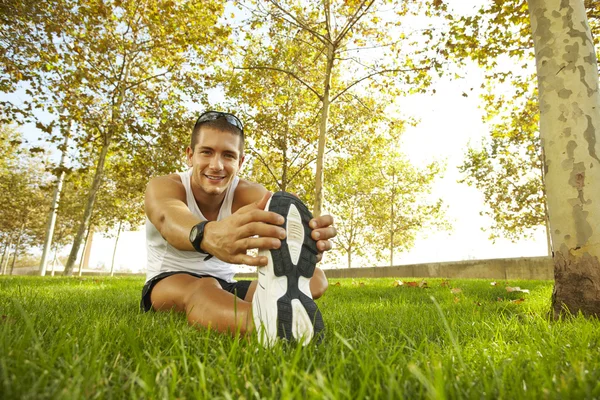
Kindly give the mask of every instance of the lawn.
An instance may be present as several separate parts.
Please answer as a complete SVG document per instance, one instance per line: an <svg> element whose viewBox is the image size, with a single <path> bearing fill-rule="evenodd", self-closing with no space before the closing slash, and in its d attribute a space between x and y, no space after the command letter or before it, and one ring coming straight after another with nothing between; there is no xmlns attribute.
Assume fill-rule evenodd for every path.
<svg viewBox="0 0 600 400"><path fill-rule="evenodd" d="M427 280L428 288L411 286L408 278L399 286L393 286L394 279L330 280L330 290L318 302L324 317L326 332L324 343L303 348L293 345L278 345L269 351L260 347L255 338L239 339L189 327L183 315L171 313L139 313L138 307L142 278L70 278L0 277L0 399L143 398L303 398L393 398L600 398L600 322L579 317L554 322L547 317L553 283L545 281L521 281L499 282L494 287L487 280ZM506 286L528 289L531 293L507 292Z"/></svg>

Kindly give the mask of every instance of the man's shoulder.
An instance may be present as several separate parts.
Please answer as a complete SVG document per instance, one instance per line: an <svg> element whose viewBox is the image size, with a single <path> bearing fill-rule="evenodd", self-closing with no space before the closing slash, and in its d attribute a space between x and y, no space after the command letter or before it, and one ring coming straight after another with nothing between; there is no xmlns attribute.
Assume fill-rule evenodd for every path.
<svg viewBox="0 0 600 400"><path fill-rule="evenodd" d="M171 174L154 177L150 179L150 182L156 182L173 181L182 184L182 182L180 174L176 173L172 174Z"/></svg>
<svg viewBox="0 0 600 400"><path fill-rule="evenodd" d="M240 179L238 184L235 190L233 204L234 212L238 209L244 206L260 200L268 190L260 184L243 179Z"/></svg>
<svg viewBox="0 0 600 400"><path fill-rule="evenodd" d="M177 198L185 198L185 189L180 175L175 173L175 174L164 175L151 178L147 185L146 194L147 199L149 195L152 198L174 197Z"/></svg>

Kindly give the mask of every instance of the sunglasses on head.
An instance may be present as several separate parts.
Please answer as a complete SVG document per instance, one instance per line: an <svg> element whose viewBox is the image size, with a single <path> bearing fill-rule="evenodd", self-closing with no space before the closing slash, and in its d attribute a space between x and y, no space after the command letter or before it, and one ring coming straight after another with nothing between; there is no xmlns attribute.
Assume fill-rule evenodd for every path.
<svg viewBox="0 0 600 400"><path fill-rule="evenodd" d="M224 118L229 124L238 128L243 132L243 125L241 121L234 115L229 113L224 112L212 111L207 111L200 115L200 116L196 122L196 126L201 123L216 120L220 118Z"/></svg>

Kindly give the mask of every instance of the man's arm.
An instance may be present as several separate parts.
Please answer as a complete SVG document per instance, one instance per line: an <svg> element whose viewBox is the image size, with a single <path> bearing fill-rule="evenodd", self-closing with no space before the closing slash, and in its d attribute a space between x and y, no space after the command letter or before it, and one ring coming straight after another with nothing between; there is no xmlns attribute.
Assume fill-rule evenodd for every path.
<svg viewBox="0 0 600 400"><path fill-rule="evenodd" d="M158 177L151 179L147 186L145 196L145 209L146 215L152 223L170 245L180 250L196 251L195 250L189 240L189 234L193 226L202 221L190 211L186 203L185 188L179 179L174 175Z"/></svg>
<svg viewBox="0 0 600 400"><path fill-rule="evenodd" d="M205 227L204 239L201 244L202 250L226 262L259 266L267 263L266 257L254 257L246 254L247 250L256 248L263 249L272 249L279 248L281 244L280 239L285 238L285 230L279 226L284 223L283 216L263 210L271 194L263 188L263 197L238 209L230 216L220 221L210 221ZM185 189L176 176L171 175L152 179L147 186L145 201L146 215L169 244L180 250L195 251L189 240L189 234L193 226L202 221L190 212L186 204Z"/></svg>

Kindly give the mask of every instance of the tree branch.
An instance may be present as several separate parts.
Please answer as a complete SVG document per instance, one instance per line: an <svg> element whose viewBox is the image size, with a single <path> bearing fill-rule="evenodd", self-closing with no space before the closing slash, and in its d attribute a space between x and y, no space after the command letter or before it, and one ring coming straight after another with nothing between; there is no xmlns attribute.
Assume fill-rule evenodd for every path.
<svg viewBox="0 0 600 400"><path fill-rule="evenodd" d="M354 82L348 86L330 100L331 103L336 100L336 99L347 91L354 86L359 83L374 76L392 72L406 72L423 70L427 70L431 67L423 67L425 68L402 69L391 69L378 71L363 77Z"/></svg>
<svg viewBox="0 0 600 400"><path fill-rule="evenodd" d="M259 69L260 70L271 70L281 72L293 77L294 78L303 85L316 95L318 99L322 101L322 96L314 89L295 74L293 72L278 68L273 67L259 66L253 67L234 67L234 69L247 70Z"/></svg>
<svg viewBox="0 0 600 400"><path fill-rule="evenodd" d="M309 32L325 45L332 42L328 38L324 37L313 29L309 27L305 24L300 21L294 16L289 12L279 5L279 3L273 0L268 1L290 18L293 20L291 21L285 18L282 19L291 24Z"/></svg>

